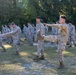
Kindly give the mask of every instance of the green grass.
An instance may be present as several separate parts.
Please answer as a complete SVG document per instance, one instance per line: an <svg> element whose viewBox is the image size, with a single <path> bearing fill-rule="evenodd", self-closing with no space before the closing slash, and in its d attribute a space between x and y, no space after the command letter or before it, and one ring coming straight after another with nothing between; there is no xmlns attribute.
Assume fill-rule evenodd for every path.
<svg viewBox="0 0 76 75"><path fill-rule="evenodd" d="M1 52L1 49L0 52L0 75L76 75L76 48L67 48L66 51L63 52L64 54L65 65L66 65L64 69L62 70L58 70L57 68L59 64L57 58L57 54L56 50L58 49L54 48L50 48L52 47L45 48L45 54L46 60L44 61L40 61L37 63L33 62L32 57L33 59L36 53L36 49L37 50L35 46L32 47L31 45L30 47L27 41L24 41L23 37L21 40L22 40L23 45L19 45L20 53L20 55L18 56L14 55L15 51L12 45L9 45L5 44L5 46L7 49L7 51L5 53ZM24 66L27 64L31 65L27 67L28 66ZM28 73L29 72L31 73Z"/></svg>

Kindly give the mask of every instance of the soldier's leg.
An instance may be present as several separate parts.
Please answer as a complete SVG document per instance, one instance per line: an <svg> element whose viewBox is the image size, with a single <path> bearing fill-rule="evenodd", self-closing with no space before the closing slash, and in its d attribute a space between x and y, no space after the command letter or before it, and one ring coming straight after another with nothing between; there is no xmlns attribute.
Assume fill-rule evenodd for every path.
<svg viewBox="0 0 76 75"><path fill-rule="evenodd" d="M69 36L68 41L69 47L72 47L71 38L71 36Z"/></svg>
<svg viewBox="0 0 76 75"><path fill-rule="evenodd" d="M26 35L24 31L24 38L26 41Z"/></svg>
<svg viewBox="0 0 76 75"><path fill-rule="evenodd" d="M31 37L30 40L30 44L32 47L33 43L33 37Z"/></svg>
<svg viewBox="0 0 76 75"><path fill-rule="evenodd" d="M32 33L29 37L29 42L30 46L33 46L33 37Z"/></svg>
<svg viewBox="0 0 76 75"><path fill-rule="evenodd" d="M53 35L45 36L46 35L40 36L42 35L38 34L38 39L41 39L46 41L57 42L57 36L51 36ZM44 50L41 46L42 46L42 44L41 40L38 41L37 50L37 56L35 60L38 61L39 61L39 59L41 52L41 50L43 55L44 54ZM42 50L43 49L43 52Z"/></svg>
<svg viewBox="0 0 76 75"><path fill-rule="evenodd" d="M71 39L70 41L70 36L68 36L68 43L70 46Z"/></svg>
<svg viewBox="0 0 76 75"><path fill-rule="evenodd" d="M37 42L37 34L35 34L35 42Z"/></svg>
<svg viewBox="0 0 76 75"><path fill-rule="evenodd" d="M25 33L25 37L27 40L28 36L27 33Z"/></svg>
<svg viewBox="0 0 76 75"><path fill-rule="evenodd" d="M20 35L18 38L18 43L20 43Z"/></svg>
<svg viewBox="0 0 76 75"><path fill-rule="evenodd" d="M75 35L72 35L72 40L75 46L76 46L76 44Z"/></svg>
<svg viewBox="0 0 76 75"><path fill-rule="evenodd" d="M13 40L13 44L16 51L16 55L19 55L19 51L18 44L18 40Z"/></svg>
<svg viewBox="0 0 76 75"><path fill-rule="evenodd" d="M6 50L2 42L0 42L0 46L2 47L4 53Z"/></svg>
<svg viewBox="0 0 76 75"><path fill-rule="evenodd" d="M32 38L32 37L30 36L28 40L31 47L33 45L32 41L33 43Z"/></svg>
<svg viewBox="0 0 76 75"><path fill-rule="evenodd" d="M53 35L49 35L47 36L43 35L44 40L46 41L57 42L57 38L58 40L57 36Z"/></svg>
<svg viewBox="0 0 76 75"><path fill-rule="evenodd" d="M40 44L41 46L41 42L42 41L38 40L37 49L37 54L35 58L33 60L36 62L40 61L39 60L39 59L41 52L41 48Z"/></svg>
<svg viewBox="0 0 76 75"><path fill-rule="evenodd" d="M24 36L26 40L26 34L24 32Z"/></svg>
<svg viewBox="0 0 76 75"><path fill-rule="evenodd" d="M38 59L43 60L45 59L44 54L44 48L43 47L44 41L42 39L41 43L40 47L41 45L41 57Z"/></svg>
<svg viewBox="0 0 76 75"><path fill-rule="evenodd" d="M30 38L31 38L28 34L28 42L30 45Z"/></svg>
<svg viewBox="0 0 76 75"><path fill-rule="evenodd" d="M70 36L69 39L69 44L70 46L68 47L72 47L72 36Z"/></svg>
<svg viewBox="0 0 76 75"><path fill-rule="evenodd" d="M10 37L9 39L9 43L11 44L12 43L12 39Z"/></svg>
<svg viewBox="0 0 76 75"><path fill-rule="evenodd" d="M60 43L59 41L58 46L58 59L60 63L59 68L57 69L62 69L64 66L63 61L64 63L64 58L63 60L64 56L63 58L63 53L62 53L64 49L65 51L65 43Z"/></svg>
<svg viewBox="0 0 76 75"><path fill-rule="evenodd" d="M37 35L37 39L48 41L55 42L57 42L58 37L54 35L50 35L44 36L46 35L41 35L40 31L38 31Z"/></svg>
<svg viewBox="0 0 76 75"><path fill-rule="evenodd" d="M9 43L9 38L6 37L6 41L8 45Z"/></svg>
<svg viewBox="0 0 76 75"><path fill-rule="evenodd" d="M39 56L40 58L41 48L41 41L38 41L37 48L37 56Z"/></svg>

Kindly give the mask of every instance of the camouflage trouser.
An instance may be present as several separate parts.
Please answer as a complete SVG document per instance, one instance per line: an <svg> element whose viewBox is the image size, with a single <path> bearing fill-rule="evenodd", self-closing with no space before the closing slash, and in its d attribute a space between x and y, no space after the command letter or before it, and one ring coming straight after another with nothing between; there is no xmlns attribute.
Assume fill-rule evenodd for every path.
<svg viewBox="0 0 76 75"><path fill-rule="evenodd" d="M6 41L7 43L11 43L11 38L7 38Z"/></svg>
<svg viewBox="0 0 76 75"><path fill-rule="evenodd" d="M13 45L16 51L19 51L18 44L18 39L13 39Z"/></svg>
<svg viewBox="0 0 76 75"><path fill-rule="evenodd" d="M18 45L20 42L20 36L18 36Z"/></svg>
<svg viewBox="0 0 76 75"><path fill-rule="evenodd" d="M39 57L41 53L41 56L44 55L44 50L43 46L44 42L43 40L41 41L42 40L38 40L37 50L37 54Z"/></svg>
<svg viewBox="0 0 76 75"><path fill-rule="evenodd" d="M24 33L25 40L26 39L28 38L27 33Z"/></svg>
<svg viewBox="0 0 76 75"><path fill-rule="evenodd" d="M35 34L35 42L37 42L37 34Z"/></svg>
<svg viewBox="0 0 76 75"><path fill-rule="evenodd" d="M28 35L28 41L30 45L33 45L33 36L32 35Z"/></svg>
<svg viewBox="0 0 76 75"><path fill-rule="evenodd" d="M74 45L76 44L75 37L75 35L71 35L70 37L69 35L69 45L73 46L72 45L72 41Z"/></svg>
<svg viewBox="0 0 76 75"><path fill-rule="evenodd" d="M64 49L65 51L65 45L67 44L62 41L57 41L60 39L58 37L53 35L48 35L50 36L44 36L44 40L53 42L57 42L58 44L58 58L59 62L62 62L63 60L63 54L62 53Z"/></svg>

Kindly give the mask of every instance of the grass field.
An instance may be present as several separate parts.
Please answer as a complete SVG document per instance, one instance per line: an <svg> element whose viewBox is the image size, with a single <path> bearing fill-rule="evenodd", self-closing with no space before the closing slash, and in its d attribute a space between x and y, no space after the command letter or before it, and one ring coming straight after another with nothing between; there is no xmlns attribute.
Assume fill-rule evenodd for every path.
<svg viewBox="0 0 76 75"><path fill-rule="evenodd" d="M76 75L76 48L66 48L66 51L63 52L64 54L65 65L66 65L64 69L62 70L58 70L57 68L59 64L57 59L57 55L56 48L50 47L46 47L45 50L45 54L46 60L44 61L40 61L37 63L33 62L32 57L33 59L36 53L36 46L29 46L28 42L26 41L24 41L23 37L22 40L23 45L19 45L20 51L20 55L18 56L14 55L15 51L13 47L11 46L13 45L9 45L5 44L5 46L7 49L7 50L4 54L1 49L0 51L0 75Z"/></svg>

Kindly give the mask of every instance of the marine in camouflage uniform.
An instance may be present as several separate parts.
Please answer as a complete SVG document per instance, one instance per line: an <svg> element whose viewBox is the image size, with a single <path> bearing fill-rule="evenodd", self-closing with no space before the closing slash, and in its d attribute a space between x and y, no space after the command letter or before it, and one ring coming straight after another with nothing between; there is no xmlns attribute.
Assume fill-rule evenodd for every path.
<svg viewBox="0 0 76 75"><path fill-rule="evenodd" d="M54 27L60 29L60 32L58 36L52 35L45 36L44 34L42 37L39 30L39 40L40 38L47 41L56 42L58 43L58 59L60 64L58 69L62 69L64 67L64 63L62 62L64 62L63 58L63 54L62 53L64 49L65 51L65 47L68 40L68 27L66 23L65 24L66 18L65 16L61 16L60 19L60 24L44 24L51 27Z"/></svg>
<svg viewBox="0 0 76 75"><path fill-rule="evenodd" d="M18 25L19 30L18 35L19 36L18 39L18 45L22 44L20 43L21 39L20 41L21 36L21 32L22 32L20 27Z"/></svg>
<svg viewBox="0 0 76 75"><path fill-rule="evenodd" d="M20 34L19 36L20 30L20 28L16 25L14 24L16 23L11 23L12 31L8 33L7 34L8 38L10 36L12 36L13 40L13 44L16 51L16 55L19 55L19 51L18 53L19 49L18 46L19 38Z"/></svg>
<svg viewBox="0 0 76 75"><path fill-rule="evenodd" d="M35 59L32 59L37 62L40 60L44 60L44 47L43 49L44 40L41 40L37 38L38 39L37 50L37 55ZM44 25L40 22L40 17L37 17L36 20L37 21L36 28L36 32L38 36L38 31L40 31L41 35L44 35L45 33L45 29Z"/></svg>
<svg viewBox="0 0 76 75"><path fill-rule="evenodd" d="M75 35L75 26L70 23L68 24L69 26L67 27L69 27L68 31L69 29L69 44L70 46L68 47L72 47L72 41L74 45L76 48L76 44Z"/></svg>
<svg viewBox="0 0 76 75"><path fill-rule="evenodd" d="M33 44L33 42L34 30L33 26L29 23L28 24L28 41L31 47Z"/></svg>
<svg viewBox="0 0 76 75"><path fill-rule="evenodd" d="M26 25L23 25L23 32L26 40L28 38L27 34L28 34L27 30L28 32L28 27L27 29Z"/></svg>

